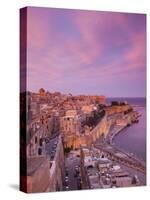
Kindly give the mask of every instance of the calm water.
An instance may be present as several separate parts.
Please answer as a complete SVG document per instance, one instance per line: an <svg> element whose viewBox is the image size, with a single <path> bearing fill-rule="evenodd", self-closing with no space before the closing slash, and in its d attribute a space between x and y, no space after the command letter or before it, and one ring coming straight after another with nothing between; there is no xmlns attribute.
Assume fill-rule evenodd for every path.
<svg viewBox="0 0 150 200"><path fill-rule="evenodd" d="M118 134L114 139L114 143L119 147L129 152L133 153L137 155L137 157L141 158L146 161L146 103L145 98L131 98L126 100L132 105L137 105L141 107L135 107L135 110L139 111L142 115L139 119L139 123L136 123L129 127L128 127ZM110 102L110 99L109 100Z"/></svg>

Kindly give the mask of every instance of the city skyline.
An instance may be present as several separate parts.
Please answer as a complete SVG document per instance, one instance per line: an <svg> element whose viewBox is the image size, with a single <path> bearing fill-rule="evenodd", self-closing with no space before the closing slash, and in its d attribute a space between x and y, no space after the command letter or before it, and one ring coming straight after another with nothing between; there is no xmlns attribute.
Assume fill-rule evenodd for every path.
<svg viewBox="0 0 150 200"><path fill-rule="evenodd" d="M62 93L70 93L74 95L84 94L87 95L104 95L108 97L146 97L146 15L142 14L120 13L112 12L90 11L80 10L45 8L33 8L29 7L27 14L28 19L27 28L27 90L36 92L42 87L51 92L58 91Z"/></svg>
<svg viewBox="0 0 150 200"><path fill-rule="evenodd" d="M80 95L83 96L81 95L86 96L103 96L105 95L101 94L102 93L92 94L82 94L84 93L79 94L75 94L68 92L69 93L64 93L60 91L55 91L45 90L45 88L42 87L40 88L36 91L26 91L28 92L35 93L36 94L40 92L38 91L42 88L43 89L46 91L44 92L54 93L58 93L56 92L63 94L61 95L65 95L80 96ZM107 98L107 99L111 98L109 99L114 98L126 98L131 99L129 98L133 99L131 98L135 99L133 98L139 98L146 99L146 96L132 96L134 97L130 96L105 96Z"/></svg>

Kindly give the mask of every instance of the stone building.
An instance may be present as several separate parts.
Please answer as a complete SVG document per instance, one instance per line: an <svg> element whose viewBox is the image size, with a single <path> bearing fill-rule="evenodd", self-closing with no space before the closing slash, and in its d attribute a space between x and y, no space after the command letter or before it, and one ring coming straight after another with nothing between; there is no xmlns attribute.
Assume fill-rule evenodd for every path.
<svg viewBox="0 0 150 200"><path fill-rule="evenodd" d="M27 158L27 175L21 177L22 184L21 184L25 192L26 191L28 193L40 192L44 192L49 191L50 178L49 173L49 164L48 159L44 156L37 156L35 157L31 157Z"/></svg>
<svg viewBox="0 0 150 200"><path fill-rule="evenodd" d="M127 104L128 105L119 105L111 106L107 106L105 109L107 115L112 115L118 113L124 112L129 110L130 108L131 110L131 106Z"/></svg>
<svg viewBox="0 0 150 200"><path fill-rule="evenodd" d="M26 165L24 169L24 173L22 174L21 175L21 190L27 192L27 193L36 192L41 192L58 191L62 191L63 189L64 169L64 152L61 137L60 135L57 139L57 143L55 147L55 151L53 153L53 157L51 156L52 152L47 153L43 147L44 151L43 150L39 155L39 149L37 148L32 148L32 152L29 152L26 159ZM38 150L38 152L35 151Z"/></svg>
<svg viewBox="0 0 150 200"><path fill-rule="evenodd" d="M69 134L71 135L67 134L65 135L63 140L64 142L64 146L65 148L70 147L68 148L76 149L80 148L80 145L85 144L90 145L94 142L101 136L107 135L108 132L111 124L111 121L108 121L106 116L104 117L103 117L99 123L94 129L90 130L88 131L90 132L84 132L86 133L81 135L73 134Z"/></svg>
<svg viewBox="0 0 150 200"><path fill-rule="evenodd" d="M46 93L44 89L42 88L39 89L39 94L41 97L46 95Z"/></svg>
<svg viewBox="0 0 150 200"><path fill-rule="evenodd" d="M65 163L64 158L64 152L62 142L61 136L59 136L58 139L57 147L56 150L55 155L53 160L49 160L50 164L50 180L49 191L62 191L63 189L64 172L64 164L65 166L64 161Z"/></svg>
<svg viewBox="0 0 150 200"><path fill-rule="evenodd" d="M60 118L60 129L64 136L65 135L69 135L74 134L79 135L81 130L81 117L79 116L75 110L71 110L67 111L65 116Z"/></svg>

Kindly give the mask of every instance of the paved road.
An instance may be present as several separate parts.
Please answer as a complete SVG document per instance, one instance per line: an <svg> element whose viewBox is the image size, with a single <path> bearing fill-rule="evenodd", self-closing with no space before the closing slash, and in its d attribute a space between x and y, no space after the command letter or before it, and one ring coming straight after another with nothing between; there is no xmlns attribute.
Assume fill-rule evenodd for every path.
<svg viewBox="0 0 150 200"><path fill-rule="evenodd" d="M95 147L98 148L99 148L104 152L110 155L114 159L123 164L127 166L128 167L133 168L138 171L142 172L144 175L146 172L146 168L143 162L133 156L132 156L129 154L120 150L121 149L117 150L119 149L115 147L104 143L100 144L96 144Z"/></svg>
<svg viewBox="0 0 150 200"><path fill-rule="evenodd" d="M68 174L69 182L68 180L69 189L67 190L77 190L77 179L78 178L74 177L75 170L75 166L79 165L80 163L80 158L70 154L65 158L65 166L68 170ZM65 187L64 189L66 190Z"/></svg>
<svg viewBox="0 0 150 200"><path fill-rule="evenodd" d="M55 152L57 147L58 137L54 137L52 140L51 138L47 144L46 142L46 154L49 155L50 159L53 160L52 158L55 156Z"/></svg>
<svg viewBox="0 0 150 200"><path fill-rule="evenodd" d="M146 178L145 174L142 173L133 169L121 164L120 163L121 168L126 171L132 176L137 175L139 179L140 183L140 185L145 185L146 183Z"/></svg>

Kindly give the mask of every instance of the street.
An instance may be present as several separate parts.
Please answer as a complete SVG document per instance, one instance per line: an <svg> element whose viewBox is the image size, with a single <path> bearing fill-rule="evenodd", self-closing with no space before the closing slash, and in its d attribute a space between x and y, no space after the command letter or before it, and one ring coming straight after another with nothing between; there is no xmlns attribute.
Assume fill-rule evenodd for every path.
<svg viewBox="0 0 150 200"><path fill-rule="evenodd" d="M78 157L75 155L70 153L66 156L65 161L65 166L66 172L67 172L65 177L64 180L64 190L78 190L77 183L77 181L78 177L75 177L75 171L80 164L80 157Z"/></svg>

